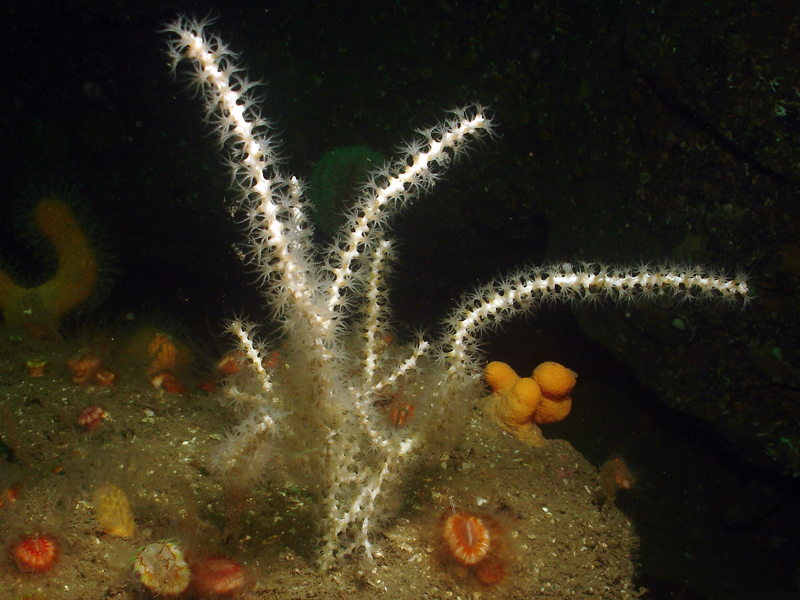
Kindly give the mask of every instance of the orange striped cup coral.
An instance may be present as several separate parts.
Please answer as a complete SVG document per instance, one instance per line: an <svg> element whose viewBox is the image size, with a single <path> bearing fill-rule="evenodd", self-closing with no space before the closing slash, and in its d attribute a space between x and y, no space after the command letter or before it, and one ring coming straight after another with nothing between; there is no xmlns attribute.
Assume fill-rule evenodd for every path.
<svg viewBox="0 0 800 600"><path fill-rule="evenodd" d="M66 365L73 378L73 382L77 385L86 385L95 381L96 374L103 368L102 358L97 354L89 350L83 350L76 356L67 360Z"/></svg>
<svg viewBox="0 0 800 600"><path fill-rule="evenodd" d="M511 550L506 533L500 523L488 513L468 511L451 506L442 516L439 527L439 535L446 561L465 570L467 577L472 578L485 585L496 585L506 578L511 557Z"/></svg>
<svg viewBox="0 0 800 600"><path fill-rule="evenodd" d="M36 534L22 537L12 544L11 555L18 568L22 571L29 572L44 573L51 569L56 563L60 555L60 545L56 537L48 534Z"/></svg>
<svg viewBox="0 0 800 600"><path fill-rule="evenodd" d="M193 589L205 596L215 597L232 595L242 590L247 582L247 575L244 568L238 561L227 557L215 556L202 559L192 565L193 576L192 585Z"/></svg>
<svg viewBox="0 0 800 600"><path fill-rule="evenodd" d="M77 420L78 425L83 428L90 431L93 430L109 418L108 412L102 407L98 405L91 405L84 408L79 414Z"/></svg>

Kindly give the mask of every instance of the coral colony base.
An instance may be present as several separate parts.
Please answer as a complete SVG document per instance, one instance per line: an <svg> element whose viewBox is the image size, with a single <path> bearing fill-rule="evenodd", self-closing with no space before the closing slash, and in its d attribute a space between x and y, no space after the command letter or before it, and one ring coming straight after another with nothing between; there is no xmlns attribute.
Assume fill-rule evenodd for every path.
<svg viewBox="0 0 800 600"><path fill-rule="evenodd" d="M312 243L313 224L301 181L281 171L275 140L256 104L253 88L227 44L207 30L209 23L181 17L166 27L174 69L184 60L191 65L193 86L201 91L209 119L226 148L247 224L250 261L285 335L277 354L256 340L253 326L237 319L229 327L239 344L242 368L228 380L227 396L245 416L225 442L214 461L214 470L231 484L249 485L265 477L299 479L319 492L321 499L320 567L328 569L354 553L371 561L375 536L388 518L405 469L414 458L432 451L467 400L481 393L479 335L504 321L546 303L607 298L619 303L665 296L685 299L746 300L748 289L744 276L720 277L703 267L663 266L626 268L598 264L560 265L522 270L495 280L463 298L443 324L441 336L433 340L421 335L405 347L393 342L388 296L389 271L396 254L388 237L390 218L428 189L471 141L493 132L493 123L481 105L455 110L447 120L424 132L402 149L398 158L372 174L336 239L320 252Z"/></svg>

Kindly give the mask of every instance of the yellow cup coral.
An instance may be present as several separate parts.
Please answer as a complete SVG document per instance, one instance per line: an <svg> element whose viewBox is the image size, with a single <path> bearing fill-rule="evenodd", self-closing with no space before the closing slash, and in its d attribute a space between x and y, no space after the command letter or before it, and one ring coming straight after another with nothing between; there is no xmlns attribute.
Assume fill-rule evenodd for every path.
<svg viewBox="0 0 800 600"><path fill-rule="evenodd" d="M34 223L43 236L53 245L57 258L57 269L53 278L36 287L25 287L18 284L5 272L0 271L0 308L7 323L25 326L38 336L53 336L57 333L59 319L91 296L98 279L98 269L97 260L89 241L66 204L56 196L49 196L39 201L34 208Z"/></svg>
<svg viewBox="0 0 800 600"><path fill-rule="evenodd" d="M506 431L530 446L541 447L546 441L538 425L553 423L561 420L567 416L571 409L571 399L570 394L576 382L576 374L562 365L552 362L544 362L535 369L531 378L521 377L507 364L495 361L488 364L484 371L484 377L494 392L489 396L487 404L487 414Z"/></svg>

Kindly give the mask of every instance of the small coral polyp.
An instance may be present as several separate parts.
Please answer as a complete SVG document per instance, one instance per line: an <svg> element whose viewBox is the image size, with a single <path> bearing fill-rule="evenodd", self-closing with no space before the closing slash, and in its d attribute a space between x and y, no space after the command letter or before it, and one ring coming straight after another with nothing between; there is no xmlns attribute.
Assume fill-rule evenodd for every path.
<svg viewBox="0 0 800 600"><path fill-rule="evenodd" d="M155 595L176 596L186 590L190 582L191 576L191 571L180 548L174 542L163 541L151 544L139 551L132 563L132 568L144 586Z"/></svg>
<svg viewBox="0 0 800 600"><path fill-rule="evenodd" d="M43 573L49 571L56 563L60 554L60 545L55 536L43 534L23 536L12 545L11 552L12 557L19 569L26 572Z"/></svg>
<svg viewBox="0 0 800 600"><path fill-rule="evenodd" d="M103 359L98 354L91 350L82 350L78 355L66 361L67 368L71 373L73 377L73 383L80 386L96 383L104 387L112 385L116 377L114 373L106 369L103 363Z"/></svg>
<svg viewBox="0 0 800 600"><path fill-rule="evenodd" d="M237 561L224 557L208 557L193 565L194 569L194 575L193 588L201 594L215 596L232 594L241 590L246 582L245 570Z"/></svg>
<svg viewBox="0 0 800 600"><path fill-rule="evenodd" d="M42 359L30 359L26 361L26 366L28 373L30 377L44 377L45 368L49 361Z"/></svg>
<svg viewBox="0 0 800 600"><path fill-rule="evenodd" d="M79 426L87 430L93 430L104 422L109 416L106 410L102 407L98 405L90 405L83 409L79 414L77 420Z"/></svg>
<svg viewBox="0 0 800 600"><path fill-rule="evenodd" d="M162 389L167 392L173 394L183 394L186 390L185 385L176 377L169 373L163 372L155 375L150 378L150 382L153 387L157 389Z"/></svg>
<svg viewBox="0 0 800 600"><path fill-rule="evenodd" d="M452 555L457 561L466 566L475 565L486 557L492 545L490 527L485 518L481 518L477 515L459 511L455 511L445 516L443 526L443 536L448 549Z"/></svg>
<svg viewBox="0 0 800 600"><path fill-rule="evenodd" d="M503 581L507 574L507 565L509 561L509 546L501 526L491 515L452 508L442 515L440 532L447 559L466 568L468 575L473 576L483 585L494 585Z"/></svg>

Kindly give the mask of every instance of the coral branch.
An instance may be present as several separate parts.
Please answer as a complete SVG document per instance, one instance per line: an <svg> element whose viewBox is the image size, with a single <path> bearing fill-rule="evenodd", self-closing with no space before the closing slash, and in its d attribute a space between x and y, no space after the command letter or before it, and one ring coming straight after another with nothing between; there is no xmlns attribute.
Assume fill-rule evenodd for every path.
<svg viewBox="0 0 800 600"><path fill-rule="evenodd" d="M652 270L646 265L633 268L596 264L585 264L576 268L567 263L557 266L529 269L489 283L463 300L447 321L451 336L450 347L447 353L451 374L469 373L468 365L474 364L474 350L481 332L515 315L532 310L540 303L547 302L593 301L604 298L619 302L639 302L662 296L678 297L684 301L695 299L722 300L727 301L739 299L746 302L748 290L746 277L742 274L732 278L713 276L706 267L698 266L661 265Z"/></svg>
<svg viewBox="0 0 800 600"><path fill-rule="evenodd" d="M701 267L622 268L595 264L528 269L496 280L463 299L444 324L442 336L402 346L391 341L388 283L393 251L387 238L388 219L405 204L418 198L469 143L492 130L492 122L480 105L456 111L449 120L425 132L394 163L375 172L335 242L317 254L310 237L311 227L301 182L278 172L274 146L250 92L253 85L233 62L233 54L220 39L206 33L206 23L181 18L165 28L172 36L169 51L175 65L184 60L192 66L192 80L203 93L209 118L230 154L228 159L247 214L251 256L286 335L277 361L267 361L248 328L236 321L230 326L248 366L229 378L227 394L245 414L241 425L229 435L215 461L215 472L230 479L251 481L263 474L298 481L319 493L323 512L319 562L325 570L356 552L371 560L374 537L391 512L401 476L411 460L448 439L442 429L457 426L466 404L480 393L479 335L494 325L547 303L607 298L616 303L637 302L663 296L680 298L745 299L748 291L744 277L717 277Z"/></svg>

